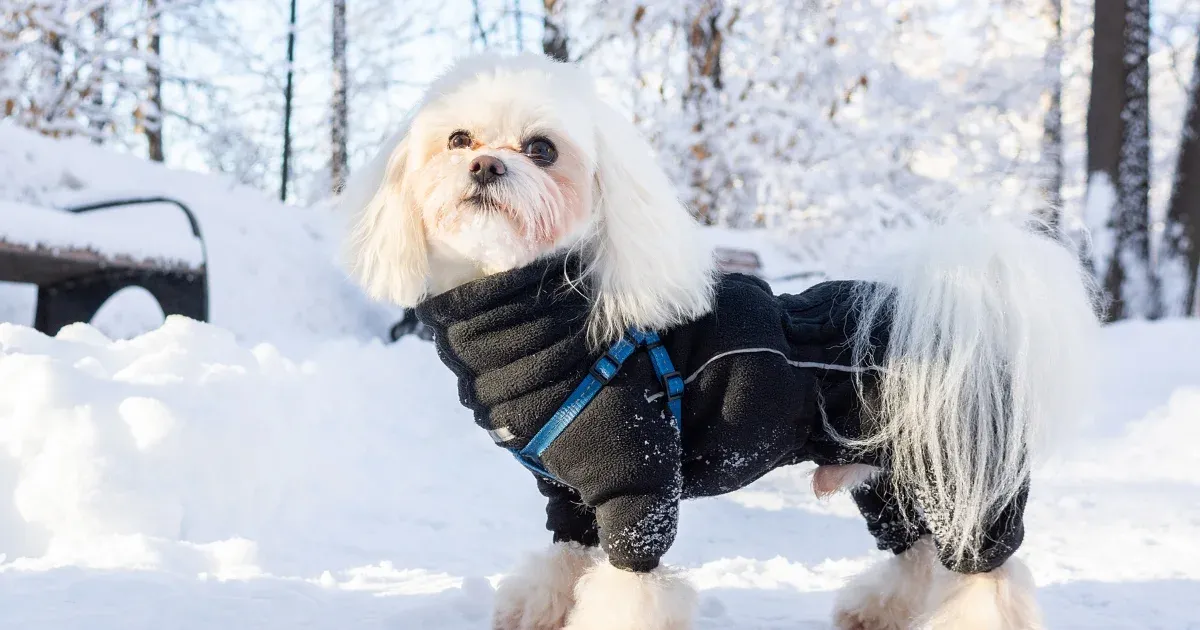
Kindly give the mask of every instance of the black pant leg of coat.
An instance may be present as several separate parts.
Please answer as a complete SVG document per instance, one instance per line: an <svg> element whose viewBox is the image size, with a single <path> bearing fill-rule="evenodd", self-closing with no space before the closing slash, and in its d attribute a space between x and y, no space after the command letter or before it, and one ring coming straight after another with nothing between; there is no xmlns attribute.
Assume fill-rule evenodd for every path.
<svg viewBox="0 0 1200 630"><path fill-rule="evenodd" d="M910 506L906 511L901 508L900 501L893 491L890 476L885 473L873 478L866 483L852 491L852 497L866 521L868 530L875 539L878 549L900 554L905 552L923 536L929 533L918 519L918 512Z"/></svg>
<svg viewBox="0 0 1200 630"><path fill-rule="evenodd" d="M536 475L539 493L548 499L546 511L547 515L547 529L552 532L554 542L573 542L590 547L599 546L599 531L595 510L584 504L578 492L568 487Z"/></svg>

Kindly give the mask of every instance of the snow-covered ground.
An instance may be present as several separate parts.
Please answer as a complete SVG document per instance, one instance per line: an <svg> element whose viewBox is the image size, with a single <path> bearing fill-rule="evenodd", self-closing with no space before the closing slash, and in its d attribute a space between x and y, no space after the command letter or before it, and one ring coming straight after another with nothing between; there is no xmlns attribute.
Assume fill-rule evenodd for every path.
<svg viewBox="0 0 1200 630"><path fill-rule="evenodd" d="M47 630L420 629L486 629L494 583L526 553L547 544L541 501L528 474L477 430L457 399L455 384L430 345L411 337L389 346L378 341L394 311L370 304L342 278L335 262L335 223L320 211L285 208L217 179L171 171L100 151L84 143L54 144L0 126L0 198L38 205L61 187L89 194L131 189L184 196L197 212L209 241L214 324L172 318L151 332L116 342L91 325L73 325L52 339L27 328L20 287L0 289L0 322L0 352L0 627ZM1099 414L1036 478L1022 555L1033 568L1051 628L1200 629L1200 360L1200 321L1120 324L1105 330ZM776 472L740 493L685 504L679 538L667 561L685 567L701 591L701 629L826 628L834 592L849 577L880 557L848 499L817 501L809 491L806 466ZM713 232L717 242L762 248L768 277L794 273L794 263L755 235ZM146 306L133 302L114 310L117 316ZM135 231L139 222L115 218Z"/></svg>

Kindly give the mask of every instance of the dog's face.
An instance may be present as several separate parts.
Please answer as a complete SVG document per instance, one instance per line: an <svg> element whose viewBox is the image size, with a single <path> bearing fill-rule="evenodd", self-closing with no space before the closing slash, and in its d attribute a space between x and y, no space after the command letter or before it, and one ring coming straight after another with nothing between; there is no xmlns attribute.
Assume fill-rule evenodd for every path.
<svg viewBox="0 0 1200 630"><path fill-rule="evenodd" d="M480 277L518 267L563 248L575 248L585 263L583 277L594 304L588 325L590 336L598 343L621 336L629 326L658 330L707 312L711 304L714 267L710 248L704 245L695 224L635 126L598 98L588 77L577 67L530 55L515 57L479 57L462 61L432 85L423 102L377 159L355 175L342 196L341 205L356 216L350 245L354 272L371 295L406 306Z"/></svg>
<svg viewBox="0 0 1200 630"><path fill-rule="evenodd" d="M591 218L595 151L586 104L554 87L543 73L510 73L503 76L481 75L432 100L414 119L409 135L407 177L433 257L446 261L458 261L485 274L515 268L577 241Z"/></svg>

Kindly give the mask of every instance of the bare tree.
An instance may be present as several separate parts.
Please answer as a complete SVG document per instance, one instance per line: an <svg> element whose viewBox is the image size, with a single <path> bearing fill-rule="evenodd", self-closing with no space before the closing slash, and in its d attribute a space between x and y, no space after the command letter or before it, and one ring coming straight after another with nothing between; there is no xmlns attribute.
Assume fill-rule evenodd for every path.
<svg viewBox="0 0 1200 630"><path fill-rule="evenodd" d="M523 22L524 18L524 13L522 9L522 4L521 0L513 0L512 5L512 11L514 30L515 45L517 52L523 52L524 48Z"/></svg>
<svg viewBox="0 0 1200 630"><path fill-rule="evenodd" d="M1149 0L1096 2L1094 29L1092 88L1087 123L1089 190L1088 204L1094 213L1107 213L1106 234L1099 240L1107 247L1093 252L1096 277L1102 282L1109 301L1107 316L1112 320L1136 316L1155 316L1159 310L1157 281L1150 262L1149 212L1148 205L1150 161L1149 128ZM1111 208L1097 207L1111 202Z"/></svg>
<svg viewBox="0 0 1200 630"><path fill-rule="evenodd" d="M102 79L105 73L105 62L102 58L93 70L95 76L90 87L91 91L91 102L92 112L89 111L90 125L94 132L92 142L98 144L103 143L103 133L106 122L105 118L99 114L104 110L104 95ZM103 42L108 36L106 23L107 9L106 5L98 5L90 15L94 31L94 41Z"/></svg>
<svg viewBox="0 0 1200 630"><path fill-rule="evenodd" d="M1174 182L1160 254L1160 268L1165 285L1169 281L1174 282L1177 295L1163 297L1176 299L1174 313L1200 315L1200 290L1198 286L1200 270L1200 44L1198 44L1191 82L1188 112L1181 135L1181 143Z"/></svg>
<svg viewBox="0 0 1200 630"><path fill-rule="evenodd" d="M158 0L146 0L146 7L148 14L147 24L148 50L151 56L147 63L149 102L153 111L147 116L143 126L148 145L148 156L152 161L164 162L164 150L162 124L163 113L161 55L161 13Z"/></svg>
<svg viewBox="0 0 1200 630"><path fill-rule="evenodd" d="M293 89L295 54L295 46L297 11L297 0L291 0L287 39L286 68L286 77L284 99L283 147L280 189L280 201L286 201L290 172L291 146L291 123L293 107Z"/></svg>
<svg viewBox="0 0 1200 630"><path fill-rule="evenodd" d="M1047 48L1046 63L1050 81L1048 108L1045 115L1042 148L1042 158L1044 165L1043 193L1045 206L1042 216L1046 229L1053 235L1057 236L1060 229L1062 198L1062 189L1064 181L1064 144L1062 124L1062 103L1063 83L1061 65L1063 57L1063 0L1047 0L1046 7L1047 18L1052 28L1051 39Z"/></svg>
<svg viewBox="0 0 1200 630"><path fill-rule="evenodd" d="M332 146L331 167L331 184L333 192L338 192L349 173L348 162L348 138L349 120L347 86L348 78L346 23L346 0L333 0L332 40L333 94L331 109L331 142Z"/></svg>
<svg viewBox="0 0 1200 630"><path fill-rule="evenodd" d="M481 44L484 49L488 48L487 32L483 24L482 11L479 0L472 0L473 16L473 24L475 28L473 35Z"/></svg>
<svg viewBox="0 0 1200 630"><path fill-rule="evenodd" d="M565 0L543 0L544 11L543 16L543 29L542 50L545 55L556 60L565 62L569 60L569 40L565 22L564 11Z"/></svg>
<svg viewBox="0 0 1200 630"><path fill-rule="evenodd" d="M1127 0L1125 27L1125 105L1121 116L1123 123L1117 186L1118 209L1113 218L1115 252L1104 285L1113 296L1114 317L1157 316L1161 308L1156 275L1150 261L1150 230L1149 207L1150 174L1149 51L1150 27L1150 0Z"/></svg>
<svg viewBox="0 0 1200 630"><path fill-rule="evenodd" d="M721 184L720 175L714 172L713 148L707 137L712 130L706 129L708 109L722 88L721 56L724 39L719 23L725 9L723 0L691 0L684 16L688 48L688 86L684 95L685 109L692 118L692 130L697 139L691 148L692 165L689 184L692 190L692 209L701 220L707 223L715 223L718 217L713 201L713 187Z"/></svg>

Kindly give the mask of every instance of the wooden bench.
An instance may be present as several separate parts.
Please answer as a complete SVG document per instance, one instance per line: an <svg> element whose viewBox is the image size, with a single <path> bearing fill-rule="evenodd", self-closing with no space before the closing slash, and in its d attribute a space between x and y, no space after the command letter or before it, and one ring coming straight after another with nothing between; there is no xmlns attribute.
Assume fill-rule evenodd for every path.
<svg viewBox="0 0 1200 630"><path fill-rule="evenodd" d="M34 284L38 287L34 327L45 334L53 335L66 325L77 322L88 322L111 296L122 289L132 286L142 287L154 297L165 315L179 314L201 321L208 321L207 256L199 225L190 209L177 200L164 197L150 196L102 201L60 208L54 212L78 214L107 209L149 204L169 204L177 207L185 215L199 247L199 261L182 261L130 253L102 252L93 247L45 242L30 242L26 239L9 238L0 230L0 281Z"/></svg>

